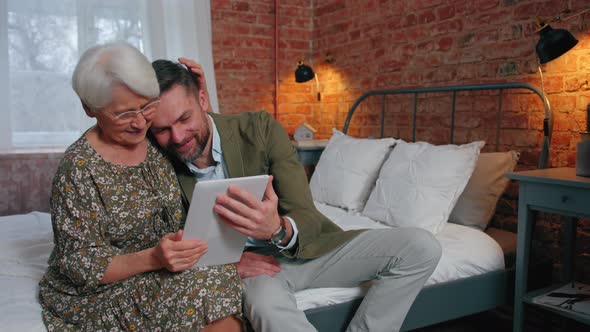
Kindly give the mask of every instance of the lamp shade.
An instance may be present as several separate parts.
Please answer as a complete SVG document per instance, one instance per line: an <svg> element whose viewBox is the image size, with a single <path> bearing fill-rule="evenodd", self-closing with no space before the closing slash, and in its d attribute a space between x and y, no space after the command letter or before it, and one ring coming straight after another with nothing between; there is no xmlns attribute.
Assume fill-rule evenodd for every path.
<svg viewBox="0 0 590 332"><path fill-rule="evenodd" d="M561 56L574 47L579 42L569 31L562 29L554 29L549 25L547 25L540 30L540 38L536 46L536 52L542 64L549 62Z"/></svg>
<svg viewBox="0 0 590 332"><path fill-rule="evenodd" d="M310 66L306 65L302 62L299 62L297 69L295 71L295 80L297 83L301 83L306 82L314 78L315 74L313 70Z"/></svg>

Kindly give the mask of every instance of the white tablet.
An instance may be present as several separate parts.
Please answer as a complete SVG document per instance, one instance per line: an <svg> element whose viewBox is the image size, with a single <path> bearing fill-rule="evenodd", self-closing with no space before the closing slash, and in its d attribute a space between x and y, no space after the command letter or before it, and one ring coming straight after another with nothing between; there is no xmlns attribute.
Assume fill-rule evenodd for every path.
<svg viewBox="0 0 590 332"><path fill-rule="evenodd" d="M204 266L228 264L234 263L239 261L247 240L247 236L235 230L221 220L219 216L213 210L217 194L226 193L229 185L236 185L262 200L269 177L268 175L255 176L196 182L184 229L183 239L196 239L208 241L208 252L200 258L195 266Z"/></svg>

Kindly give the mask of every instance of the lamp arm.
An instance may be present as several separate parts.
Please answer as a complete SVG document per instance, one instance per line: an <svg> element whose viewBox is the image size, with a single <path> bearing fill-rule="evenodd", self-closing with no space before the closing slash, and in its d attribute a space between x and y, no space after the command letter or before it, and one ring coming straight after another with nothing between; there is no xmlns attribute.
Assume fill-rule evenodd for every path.
<svg viewBox="0 0 590 332"><path fill-rule="evenodd" d="M569 16L562 18L561 15L557 16L557 20L560 21L567 21L573 18L581 15L585 13L590 11L590 7L587 8L579 12ZM564 12L561 14L565 13L567 12Z"/></svg>
<svg viewBox="0 0 590 332"><path fill-rule="evenodd" d="M539 159L538 168L542 169L549 167L549 150L553 128L553 119L551 107L549 100L546 95L544 89L544 80L543 73L540 66L538 66L538 70L540 75L541 81L541 88L540 92L537 88L531 88L542 100L544 105L545 111L545 116L543 120L543 141L540 158Z"/></svg>
<svg viewBox="0 0 590 332"><path fill-rule="evenodd" d="M544 78L543 73L540 66L538 66L538 70L541 78L541 88L542 96L541 96L544 104L545 112L544 126L543 130L544 132L544 136L551 138L553 124L553 120L550 102L545 93L544 86Z"/></svg>
<svg viewBox="0 0 590 332"><path fill-rule="evenodd" d="M319 81L317 73L315 75L314 73L315 83L316 81L317 96L317 100L319 101L321 100L321 96L320 89Z"/></svg>
<svg viewBox="0 0 590 332"><path fill-rule="evenodd" d="M554 22L563 22L568 21L573 18L584 14L590 11L590 7L587 8L576 13L565 17L562 15L567 14L571 12L570 10L566 10L560 13L556 16L555 17L547 18L535 17L535 23L536 29L535 33L541 30L548 25Z"/></svg>
<svg viewBox="0 0 590 332"><path fill-rule="evenodd" d="M544 104L545 112L545 117L543 121L543 144L539 161L538 166L541 169L549 167L549 149L553 128L553 119L551 107L548 99L544 93L542 93L542 99Z"/></svg>

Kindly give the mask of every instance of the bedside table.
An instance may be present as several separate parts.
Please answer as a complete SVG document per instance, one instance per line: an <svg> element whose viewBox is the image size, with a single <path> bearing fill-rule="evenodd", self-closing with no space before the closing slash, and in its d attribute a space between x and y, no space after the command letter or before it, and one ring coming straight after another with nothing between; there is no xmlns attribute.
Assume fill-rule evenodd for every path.
<svg viewBox="0 0 590 332"><path fill-rule="evenodd" d="M297 151L298 158L301 164L305 166L315 166L319 160L321 154L328 143L328 139L324 139L322 140L292 141Z"/></svg>
<svg viewBox="0 0 590 332"><path fill-rule="evenodd" d="M299 162L303 165L306 170L309 179L315 167L318 162L321 155L328 142L328 139L321 139L323 140L318 140L292 141L292 142L296 149Z"/></svg>
<svg viewBox="0 0 590 332"><path fill-rule="evenodd" d="M530 305L547 310L559 315L590 325L590 315L534 302L533 298L539 295L545 294L563 285L563 283L549 288L527 292L527 285L529 258L532 235L535 223L534 216L534 211L540 211L558 214L569 217L563 225L565 255L563 260L564 268L564 280L570 283L573 279L573 264L575 252L575 245L577 217L590 217L590 178L575 176L575 168L551 168L511 173L507 174L508 178L520 181L518 213L518 218L514 314L513 331L518 332L523 331L524 313L524 304Z"/></svg>

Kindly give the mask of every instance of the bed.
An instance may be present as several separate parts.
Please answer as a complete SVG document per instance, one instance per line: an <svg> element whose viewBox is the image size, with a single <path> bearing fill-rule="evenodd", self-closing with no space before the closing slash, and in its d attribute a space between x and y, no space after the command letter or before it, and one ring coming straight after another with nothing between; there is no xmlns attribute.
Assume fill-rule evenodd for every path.
<svg viewBox="0 0 590 332"><path fill-rule="evenodd" d="M441 262L416 299L405 319L402 330L406 331L493 309L513 301L514 260L516 247L516 234L491 227L486 228L484 232L473 232L461 226L448 223L443 231L436 235L443 248ZM466 110L465 105L457 107L458 98L468 98L473 91L485 96L485 100L496 99L496 107L493 113L487 111L482 115L490 122L496 123L488 130L493 133L487 137L494 152L500 150L500 136L503 125L503 106L510 103L504 92L508 91L522 97L525 103L535 104L544 109L542 145L537 165L538 169L548 167L549 150L553 121L549 103L545 95L536 87L523 83L499 83L474 85L368 91L355 101L346 117L343 133L347 133L356 111L371 97L379 101L370 106L380 118L378 137L385 137L386 113L393 108L387 105L389 97L398 95L409 96L411 103L396 101L403 108L409 108L409 112L393 119L411 122L406 127L412 142L416 142L419 103L428 100L419 98L427 93L445 100L448 112L442 122L448 124L443 130L448 130L448 143L453 144L458 135L456 131L457 113ZM305 310L307 317L319 331L344 331L362 300L363 286L356 289L339 289L307 290L296 295L300 303L307 301L312 302ZM386 227L381 223L329 206L315 203L321 211L332 219L344 229ZM320 293L323 299L316 302L307 299L314 293ZM468 273L443 273L451 270L456 272L467 266L473 268ZM475 102L467 107L467 111L471 111L470 107L486 107ZM397 134L404 132L402 127ZM481 251L473 248L485 249Z"/></svg>
<svg viewBox="0 0 590 332"><path fill-rule="evenodd" d="M0 277L0 331L45 331L41 318L41 308L37 301L37 285L46 268L46 263L53 246L53 238L49 213L33 212L28 214L0 217L0 259L2 266ZM444 260L454 260L439 265L427 284L427 289L446 280L456 280L467 276L480 275L488 271L501 271L504 267L504 260L500 246L484 233L464 226L449 224L447 228L437 236L445 251ZM300 308L305 309L309 317L321 330L334 331L334 320L329 320L331 325L322 327L324 316L337 314L342 310L353 310L347 307L352 306L360 300L367 285L356 288L337 288L306 290L295 294ZM388 227L361 216L348 214L340 209L319 203L317 208L347 229L362 228L379 228ZM478 252L471 252L466 258L464 247L476 248ZM506 285L498 283L497 289L489 289L494 292L505 289ZM470 263L475 256L482 259L474 265ZM472 298L471 302L480 306L479 299ZM505 300L501 292L495 295ZM439 308L431 313L440 312ZM421 316L420 323L425 320Z"/></svg>
<svg viewBox="0 0 590 332"><path fill-rule="evenodd" d="M402 330L410 330L491 309L512 301L511 288L512 261L515 251L515 234L494 228L488 228L484 231L463 225L451 223L445 221L435 235L443 247L443 255L437 268L416 299L405 320ZM4 331L45 331L41 316L41 308L37 300L37 285L47 266L47 260L53 246L53 237L49 213L33 212L26 214L0 217L0 325ZM343 331L352 317L369 285L365 284L355 288L328 288L303 290L295 295L299 305L319 331ZM526 95L537 95L546 109L544 143L538 167L546 166L551 121L549 106L543 94L538 89L526 84L502 84L412 89L371 91L360 97L348 114L342 135L346 134L354 113L363 100L371 96L380 96L384 105L388 95L407 94L414 97L414 109L412 119L412 141L416 140L417 95L424 93L452 93L452 106L450 126L450 143L453 143L456 96L465 91L493 91L492 95L498 96L499 106L496 126L499 134L501 123L502 91L516 89ZM319 198L315 203L318 209L344 229L392 227L365 215L362 210L351 210L325 203ZM385 107L381 106L381 136L384 137L384 129ZM498 138L494 147L498 150L499 142Z"/></svg>

